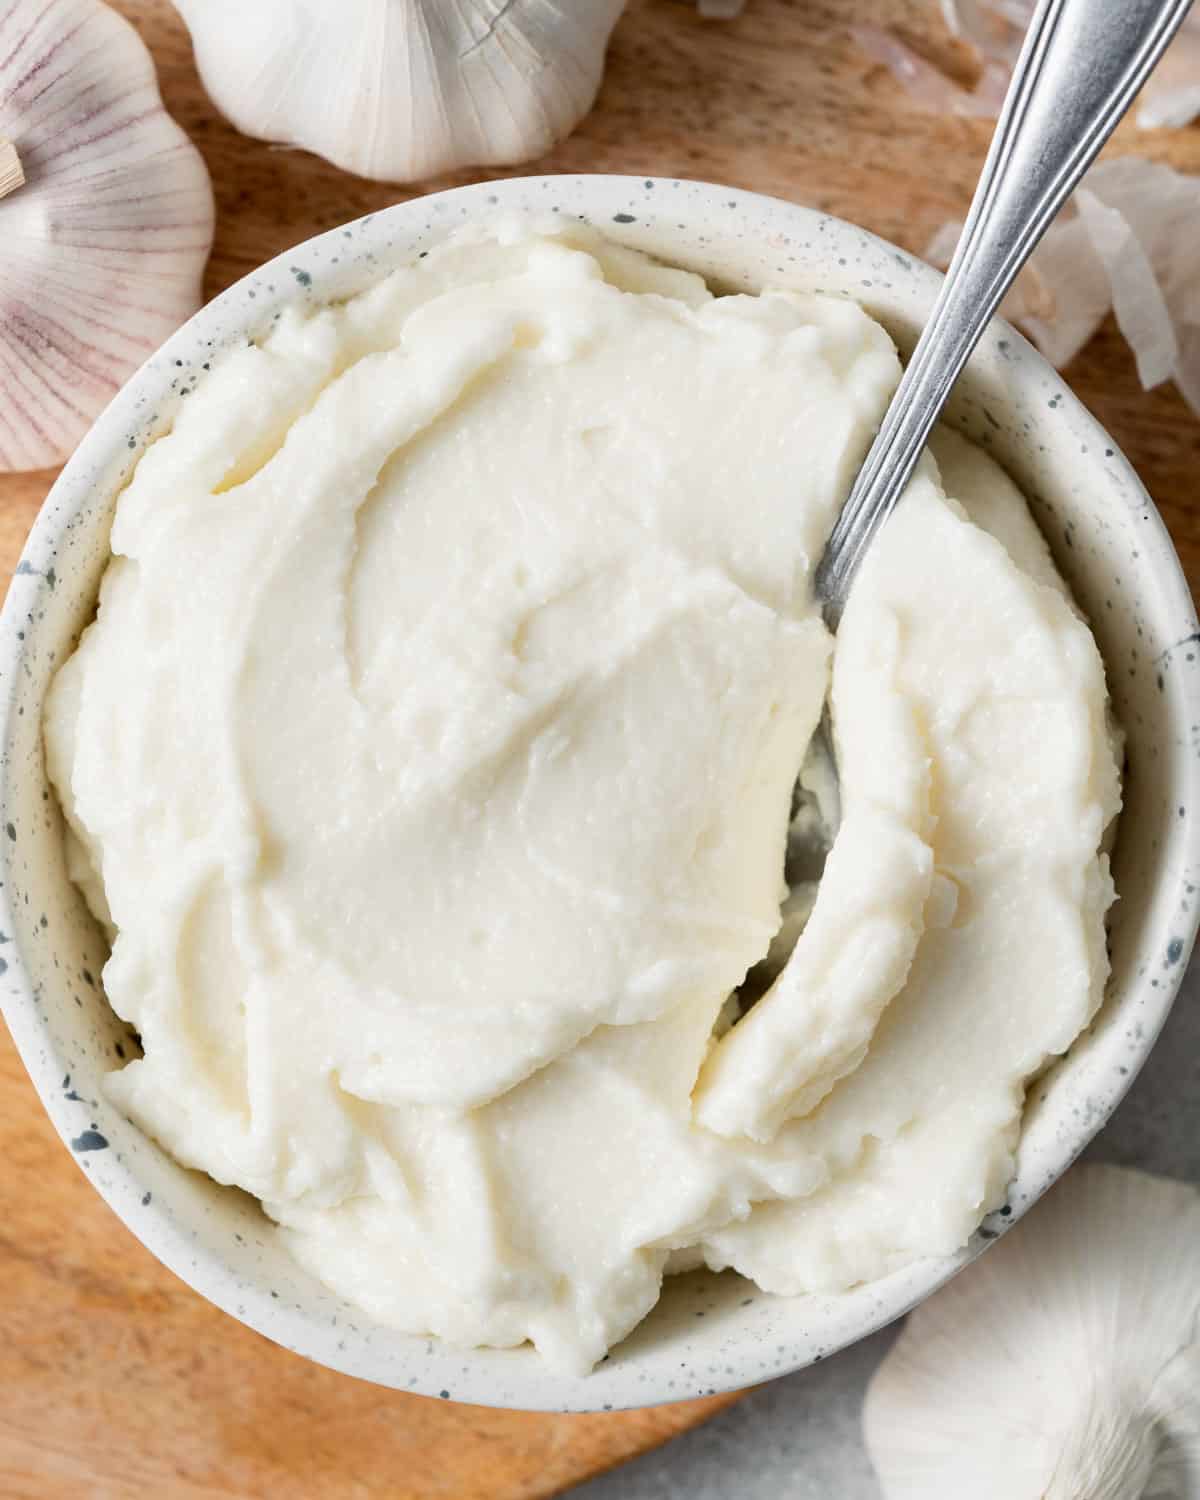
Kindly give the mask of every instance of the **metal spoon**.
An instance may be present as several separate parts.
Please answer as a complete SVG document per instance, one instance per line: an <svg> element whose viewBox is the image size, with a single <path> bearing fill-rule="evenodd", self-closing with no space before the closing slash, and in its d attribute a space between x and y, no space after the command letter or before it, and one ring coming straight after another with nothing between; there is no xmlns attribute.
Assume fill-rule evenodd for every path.
<svg viewBox="0 0 1200 1500"><path fill-rule="evenodd" d="M954 383L1001 300L1054 217L1114 129L1184 19L1192 0L1042 0L1030 23L964 228L936 303L828 541L815 575L815 591L830 630L836 630L859 563L899 500ZM823 788L815 837L811 818L792 819L786 868L816 880L842 815L834 740L828 701L809 749L808 780L818 779ZM750 972L747 1004L771 980ZM796 807L811 799L802 777L795 794Z"/></svg>
<svg viewBox="0 0 1200 1500"><path fill-rule="evenodd" d="M954 383L998 305L1053 218L1098 153L1174 35L1192 0L1042 0L1034 15L1017 62L966 223L937 301L831 535L816 573L815 587L830 629L836 629L858 567L868 547L896 505Z"/></svg>

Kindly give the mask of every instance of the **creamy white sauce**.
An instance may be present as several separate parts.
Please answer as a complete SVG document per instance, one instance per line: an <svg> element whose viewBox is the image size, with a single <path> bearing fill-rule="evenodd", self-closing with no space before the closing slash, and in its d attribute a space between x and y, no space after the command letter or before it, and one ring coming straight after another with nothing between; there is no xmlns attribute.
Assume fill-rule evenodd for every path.
<svg viewBox="0 0 1200 1500"><path fill-rule="evenodd" d="M1098 1006L1107 972L1103 919L1113 894L1100 841L1120 802L1101 661L1014 486L987 457L946 435L867 560L833 648L809 593L812 567L899 373L887 334L850 302L789 293L713 298L700 280L592 239L505 227L459 237L340 308L289 312L263 341L223 356L140 463L118 505L98 618L54 682L46 713L47 760L70 824L74 870L113 941L103 981L113 1008L141 1032L145 1055L109 1078L113 1099L181 1161L259 1196L304 1265L380 1321L467 1344L533 1342L563 1368L586 1369L651 1308L669 1258L735 1266L774 1292L843 1287L960 1244L1005 1193L1027 1078L1074 1039ZM831 687L842 816L815 898L788 904L795 945L775 984L731 1029L728 999L779 930L791 790Z"/></svg>

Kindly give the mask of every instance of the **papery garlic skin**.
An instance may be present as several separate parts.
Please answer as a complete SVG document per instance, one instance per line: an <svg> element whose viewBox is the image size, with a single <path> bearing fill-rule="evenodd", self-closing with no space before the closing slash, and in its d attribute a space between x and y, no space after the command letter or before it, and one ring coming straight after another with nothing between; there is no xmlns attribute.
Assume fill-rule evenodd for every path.
<svg viewBox="0 0 1200 1500"><path fill-rule="evenodd" d="M583 233L507 224L452 238L342 307L290 310L265 339L219 359L119 497L98 619L54 681L47 705L46 748L93 906L116 935L104 978L110 1002L141 1032L146 1056L110 1077L111 1096L181 1161L258 1195L305 1266L383 1323L465 1344L534 1344L561 1368L585 1370L650 1310L675 1251L738 1267L774 1291L843 1287L964 1242L1009 1181L1025 1080L1094 1014L1107 972L1103 917L1112 892L1100 841L1119 804L1102 663L1011 480L964 440L943 436L868 559L833 646L811 592L811 571L900 373L887 333L850 301L784 292L715 298L700 279ZM791 796L827 694L830 654L843 813L814 906L777 981L732 1031L730 995L779 931Z"/></svg>
<svg viewBox="0 0 1200 1500"><path fill-rule="evenodd" d="M1194 411L1200 412L1200 328L1195 311L1200 294L1200 262L1192 250L1200 234L1200 179L1135 156L1097 163L1049 229L1001 306L1000 312L1023 330L1050 362L1061 368L1081 350L1111 311L1135 356L1140 380L1147 390L1171 378ZM926 258L943 267L948 265L962 225L944 224L925 251Z"/></svg>
<svg viewBox="0 0 1200 1500"><path fill-rule="evenodd" d="M1200 15L1193 9L1185 18L1175 39L1143 90L1138 103L1136 119L1142 129L1183 128L1200 118Z"/></svg>
<svg viewBox="0 0 1200 1500"><path fill-rule="evenodd" d="M151 57L132 26L99 0L11 0L0 15L0 136L12 141L27 180L0 203L0 470L28 470L61 463L128 376L200 305L202 275L213 238L214 207L207 169L195 148L163 108Z"/></svg>
<svg viewBox="0 0 1200 1500"><path fill-rule="evenodd" d="M1200 1193L1193 1187L1120 1167L1090 1166L1077 1168L987 1254L914 1312L871 1382L864 1409L864 1436L886 1500L936 1500L940 1496L978 1500L1129 1500L1192 1496L1200 1479Z"/></svg>
<svg viewBox="0 0 1200 1500"><path fill-rule="evenodd" d="M891 30L868 24L854 28L855 39L865 54L889 70L916 106L936 114L996 117L1001 110L1011 74L1035 8L1034 0L941 0L942 16L950 32L973 50L980 73L969 89L911 47L901 36ZM1188 16L1139 96L1135 120L1142 129L1187 126L1200 115L1200 14Z"/></svg>
<svg viewBox="0 0 1200 1500"><path fill-rule="evenodd" d="M347 171L384 181L411 182L463 166L513 165L541 155L569 133L591 106L600 84L605 48L626 0L337 0L256 0L173 0L191 32L200 74L216 107L247 135L311 150Z"/></svg>

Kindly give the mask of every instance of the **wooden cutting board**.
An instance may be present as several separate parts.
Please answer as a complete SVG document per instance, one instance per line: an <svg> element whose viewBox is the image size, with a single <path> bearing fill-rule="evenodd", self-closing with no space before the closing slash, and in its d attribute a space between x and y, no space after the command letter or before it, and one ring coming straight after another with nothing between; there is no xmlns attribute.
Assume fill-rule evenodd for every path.
<svg viewBox="0 0 1200 1500"><path fill-rule="evenodd" d="M555 1494L700 1422L732 1397L616 1415L544 1416L455 1406L374 1388L308 1364L217 1312L165 1271L115 1220L53 1136L5 1034L0 1039L0 1494L13 1500L248 1500L450 1500L533 1500ZM914 110L889 76L863 60L849 30L859 20L892 25L935 60L964 70L967 62L940 29L933 0L752 0L736 23L701 22L690 0L634 0L614 36L599 105L568 142L520 171L629 172L709 178L820 206L919 252L940 221L963 213L990 131L978 121L933 119ZM117 0L155 53L166 103L204 152L214 178L220 219L207 287L211 295L260 262L314 233L421 191L472 180L471 172L404 190L350 178L310 155L245 140L215 115L197 80L186 34L167 0ZM1200 424L1171 388L1142 394L1127 351L1109 327L1072 367L1069 378L1139 468L1173 532L1195 588L1200 582ZM0 477L0 567L5 585L53 473ZM1115 146L1200 174L1200 130L1144 135L1127 126Z"/></svg>

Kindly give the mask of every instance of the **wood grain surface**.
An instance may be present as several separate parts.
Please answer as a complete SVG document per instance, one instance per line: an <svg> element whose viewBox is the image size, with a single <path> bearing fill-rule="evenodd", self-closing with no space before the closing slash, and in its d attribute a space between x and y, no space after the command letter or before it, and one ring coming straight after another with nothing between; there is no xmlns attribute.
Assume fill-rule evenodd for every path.
<svg viewBox="0 0 1200 1500"><path fill-rule="evenodd" d="M621 1415L543 1416L455 1406L378 1389L306 1364L216 1311L157 1264L112 1216L53 1136L5 1034L0 1045L0 1491L5 1500L122 1500L150 1496L158 1500L343 1500L532 1500L556 1493L701 1421L730 1397ZM519 172L590 171L649 173L719 180L825 208L919 252L937 224L965 209L989 136L986 122L934 119L915 110L890 77L861 57L850 31L857 20L893 25L928 56L966 75L969 61L941 29L934 0L753 0L735 23L702 22L690 0L633 0L615 34L598 106L569 141ZM355 180L310 155L247 141L215 114L197 80L186 33L167 0L116 0L154 51L167 105L204 152L214 179L220 219L206 286L212 295L257 264L316 232L419 192L502 173L466 173L405 189ZM1170 387L1143 394L1128 351L1108 326L1071 367L1068 379L1136 464L1172 530L1193 586L1200 585L1200 424ZM31 521L54 475L0 476L0 570L5 588ZM1139 153L1200 174L1200 131L1142 133L1126 125L1111 150Z"/></svg>

